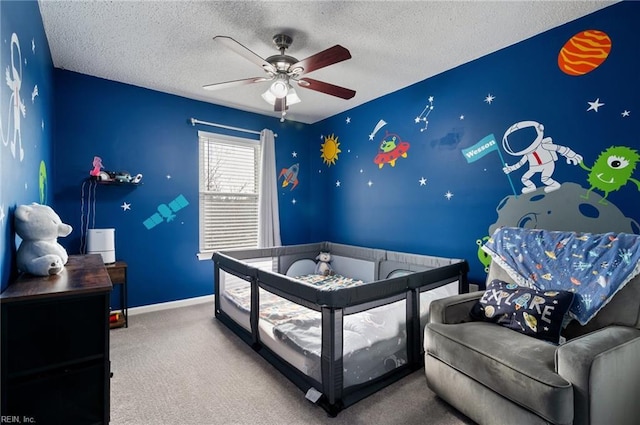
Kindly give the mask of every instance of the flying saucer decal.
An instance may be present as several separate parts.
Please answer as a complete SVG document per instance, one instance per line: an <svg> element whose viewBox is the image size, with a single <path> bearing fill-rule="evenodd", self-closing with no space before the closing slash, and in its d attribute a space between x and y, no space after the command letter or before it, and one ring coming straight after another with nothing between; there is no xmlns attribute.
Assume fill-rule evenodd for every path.
<svg viewBox="0 0 640 425"><path fill-rule="evenodd" d="M374 159L374 161L381 169L386 163L394 167L397 159L402 158L407 158L407 153L410 147L410 143L402 141L400 137L396 134L386 132L380 144L378 153Z"/></svg>

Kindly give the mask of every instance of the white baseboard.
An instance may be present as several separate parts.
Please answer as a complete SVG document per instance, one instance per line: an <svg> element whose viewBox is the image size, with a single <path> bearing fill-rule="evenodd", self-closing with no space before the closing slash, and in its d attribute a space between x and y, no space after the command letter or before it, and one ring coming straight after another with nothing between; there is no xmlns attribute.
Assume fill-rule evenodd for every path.
<svg viewBox="0 0 640 425"><path fill-rule="evenodd" d="M214 303L214 295L208 295L206 296L196 297L192 298L168 302L148 305L130 308L128 311L128 314L133 316L134 315L145 313L170 309L205 303Z"/></svg>

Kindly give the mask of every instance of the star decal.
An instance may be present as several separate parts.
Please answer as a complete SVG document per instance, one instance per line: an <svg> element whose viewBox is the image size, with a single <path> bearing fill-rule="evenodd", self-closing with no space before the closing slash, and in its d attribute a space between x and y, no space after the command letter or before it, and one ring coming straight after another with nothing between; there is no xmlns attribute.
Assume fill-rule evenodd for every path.
<svg viewBox="0 0 640 425"><path fill-rule="evenodd" d="M449 200L454 196L452 192L448 191L447 192L444 196Z"/></svg>
<svg viewBox="0 0 640 425"><path fill-rule="evenodd" d="M171 179L172 178L171 175L167 174L169 175L166 175L167 180L168 179Z"/></svg>
<svg viewBox="0 0 640 425"><path fill-rule="evenodd" d="M586 102L590 105L587 111L593 110L596 112L598 112L598 108L605 105L604 103L600 103L600 99L598 97L595 101L591 102Z"/></svg>
<svg viewBox="0 0 640 425"><path fill-rule="evenodd" d="M626 110L625 110L621 113L622 117L629 117L630 115L630 111Z"/></svg>
<svg viewBox="0 0 640 425"><path fill-rule="evenodd" d="M123 202L123 205L122 203L121 207L123 210L124 211L131 210L131 204L129 203Z"/></svg>
<svg viewBox="0 0 640 425"><path fill-rule="evenodd" d="M373 183L370 179L367 184L368 184L369 188L370 187L374 184Z"/></svg>
<svg viewBox="0 0 640 425"><path fill-rule="evenodd" d="M462 120L464 120L465 116L464 118L464 115L460 115L459 119Z"/></svg>
<svg viewBox="0 0 640 425"><path fill-rule="evenodd" d="M297 202L295 198L294 199L293 198L291 202L293 202L291 203L295 205Z"/></svg>
<svg viewBox="0 0 640 425"><path fill-rule="evenodd" d="M32 38L32 51L35 55L35 47L36 49L35 43L35 39Z"/></svg>
<svg viewBox="0 0 640 425"><path fill-rule="evenodd" d="M425 186L426 184L426 180L423 176L419 181L420 186Z"/></svg>
<svg viewBox="0 0 640 425"><path fill-rule="evenodd" d="M428 117L433 110L434 108L433 101L434 103L434 96L431 96L427 99L429 103L425 106L425 107L421 113L415 119L415 123L420 123L421 121L424 122L424 126L419 130L422 132L427 130L429 124Z"/></svg>
<svg viewBox="0 0 640 425"><path fill-rule="evenodd" d="M494 96L489 93L484 100L486 103L491 104L492 102L495 98L495 96Z"/></svg>
<svg viewBox="0 0 640 425"><path fill-rule="evenodd" d="M336 187L340 187L341 185L341 183L338 179L336 182Z"/></svg>
<svg viewBox="0 0 640 425"><path fill-rule="evenodd" d="M297 158L297 154L298 155L296 151L293 151L292 153L292 157L295 158Z"/></svg>
<svg viewBox="0 0 640 425"><path fill-rule="evenodd" d="M346 124L350 124L351 120L350 116L349 118L348 116L346 119Z"/></svg>

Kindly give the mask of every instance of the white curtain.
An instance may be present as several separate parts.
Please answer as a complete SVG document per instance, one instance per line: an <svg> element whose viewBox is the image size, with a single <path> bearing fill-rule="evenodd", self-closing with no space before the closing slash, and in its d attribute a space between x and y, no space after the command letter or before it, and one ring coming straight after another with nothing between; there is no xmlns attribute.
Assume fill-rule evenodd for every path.
<svg viewBox="0 0 640 425"><path fill-rule="evenodd" d="M258 247L281 246L278 200L276 168L275 157L275 144L274 135L271 130L265 129L260 132L261 152L261 176L260 181L259 206Z"/></svg>

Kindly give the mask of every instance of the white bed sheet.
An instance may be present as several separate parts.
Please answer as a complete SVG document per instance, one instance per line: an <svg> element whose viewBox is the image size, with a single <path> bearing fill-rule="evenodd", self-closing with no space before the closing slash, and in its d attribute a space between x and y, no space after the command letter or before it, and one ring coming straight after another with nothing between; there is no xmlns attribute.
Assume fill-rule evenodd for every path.
<svg viewBox="0 0 640 425"><path fill-rule="evenodd" d="M359 384L374 378L406 362L405 307L403 300L394 308L392 304L379 307L344 317L343 336L345 346L343 347L344 387ZM291 343L284 342L275 334L276 325L260 317L259 322L259 336L262 343L285 361L303 373L321 382L321 376L319 347L321 343L321 329L315 329L311 338L317 338L314 342L315 348L312 352L305 351ZM458 282L456 281L430 291L420 294L421 326L425 325L428 317L429 305L432 301L458 292ZM375 320L383 316L387 321L382 337L375 338L373 343L362 337L354 337L354 331L366 321ZM235 321L250 331L248 307L245 312L223 296L221 300L221 309ZM309 309L310 315L320 319L320 313ZM395 327L398 333L388 332Z"/></svg>

